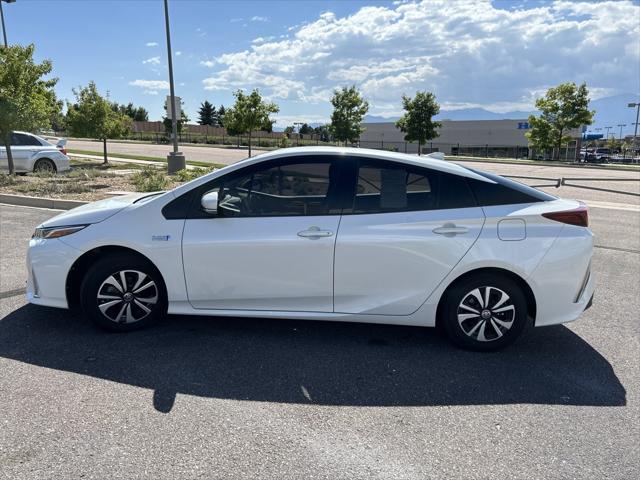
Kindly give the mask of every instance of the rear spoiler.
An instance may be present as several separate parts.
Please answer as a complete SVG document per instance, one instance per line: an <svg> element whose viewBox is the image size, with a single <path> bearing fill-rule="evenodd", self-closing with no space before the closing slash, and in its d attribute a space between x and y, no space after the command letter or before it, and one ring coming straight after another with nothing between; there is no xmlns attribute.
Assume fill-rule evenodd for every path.
<svg viewBox="0 0 640 480"><path fill-rule="evenodd" d="M65 138L61 138L57 140L56 147L61 148L63 148L67 143L67 139Z"/></svg>

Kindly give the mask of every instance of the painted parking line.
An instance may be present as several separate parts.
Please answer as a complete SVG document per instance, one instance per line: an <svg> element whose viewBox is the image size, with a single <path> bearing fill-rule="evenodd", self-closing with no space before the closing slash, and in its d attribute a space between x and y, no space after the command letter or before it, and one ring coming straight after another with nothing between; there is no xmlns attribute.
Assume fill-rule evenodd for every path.
<svg viewBox="0 0 640 480"><path fill-rule="evenodd" d="M611 202L589 201L584 201L589 207L616 210L631 211L636 212L640 212L640 205L638 204L615 203Z"/></svg>

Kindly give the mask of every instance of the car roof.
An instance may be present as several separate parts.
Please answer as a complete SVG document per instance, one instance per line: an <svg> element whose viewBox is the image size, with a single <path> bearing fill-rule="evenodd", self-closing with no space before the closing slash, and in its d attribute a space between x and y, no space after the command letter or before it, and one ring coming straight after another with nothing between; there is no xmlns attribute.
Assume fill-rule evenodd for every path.
<svg viewBox="0 0 640 480"><path fill-rule="evenodd" d="M359 157L364 157L398 162L432 169L492 183L494 182L460 165L443 160L438 159L425 155L421 156L395 152L363 148L345 147L307 146L305 147L293 147L280 149L260 154L254 157L246 159L235 164L247 165L271 159L302 155L325 155Z"/></svg>

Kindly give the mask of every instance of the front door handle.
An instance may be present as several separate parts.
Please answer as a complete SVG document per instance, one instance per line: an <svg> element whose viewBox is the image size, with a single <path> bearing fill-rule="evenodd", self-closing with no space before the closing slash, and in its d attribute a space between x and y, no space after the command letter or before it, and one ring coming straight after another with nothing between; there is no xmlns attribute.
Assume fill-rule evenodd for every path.
<svg viewBox="0 0 640 480"><path fill-rule="evenodd" d="M464 227L457 226L451 223L447 223L442 226L432 229L433 233L443 235L449 237L451 237L456 235L468 233L468 228Z"/></svg>
<svg viewBox="0 0 640 480"><path fill-rule="evenodd" d="M300 237L313 239L316 238L329 237L333 235L333 232L328 230L321 230L318 226L313 226L308 229L299 232L296 234Z"/></svg>

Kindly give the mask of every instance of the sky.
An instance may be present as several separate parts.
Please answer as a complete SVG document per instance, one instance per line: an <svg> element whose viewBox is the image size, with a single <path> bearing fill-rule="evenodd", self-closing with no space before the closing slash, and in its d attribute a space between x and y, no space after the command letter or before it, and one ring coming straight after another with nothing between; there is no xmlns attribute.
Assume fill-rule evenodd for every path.
<svg viewBox="0 0 640 480"><path fill-rule="evenodd" d="M329 100L335 88L355 84L370 103L370 115L389 117L401 115L401 96L423 90L434 92L443 110L479 107L498 112L533 110L535 100L550 87L565 81L587 82L593 99L622 94L640 95L640 1L632 0L595 2L510 0L451 0L397 1L352 0L329 1L169 0L176 94L184 99L186 113L195 121L200 103L206 99L217 106L233 104L233 90L258 88L265 97L281 106L276 122L280 128L297 121L313 123L328 121L331 111ZM72 89L92 81L114 101L145 106L152 121L162 117L164 100L168 92L167 54L162 0L19 0L3 5L9 43L36 44L36 57L53 61L53 75L59 78L56 90L60 98L73 99Z"/></svg>

